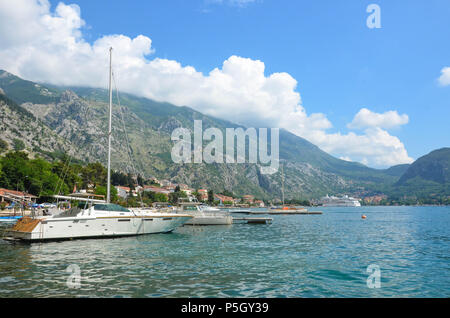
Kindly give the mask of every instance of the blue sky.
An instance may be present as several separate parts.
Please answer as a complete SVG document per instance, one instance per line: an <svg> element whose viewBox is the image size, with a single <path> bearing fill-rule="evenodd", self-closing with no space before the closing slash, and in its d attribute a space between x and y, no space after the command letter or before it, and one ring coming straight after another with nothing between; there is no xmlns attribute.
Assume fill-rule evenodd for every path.
<svg viewBox="0 0 450 318"><path fill-rule="evenodd" d="M440 85L438 80L444 67L450 66L450 1L441 0L427 1L291 1L258 0L239 5L237 0L232 0L106 1L70 0L63 3L79 5L85 25L80 28L84 40L92 44L104 35L121 34L131 38L141 35L149 36L154 53L149 55L149 59L160 58L177 61L183 66L191 66L206 75L215 68L221 68L224 61L234 55L264 62L266 77L273 73L286 72L297 81L297 90L301 96L301 103L308 114L323 113L332 125L327 132L347 134L350 130L347 126L362 107L377 114L392 110L408 115L410 122L388 130L390 134L397 137L404 145L410 157L416 159L434 149L449 146L450 86ZM366 25L367 14L366 9L373 2L381 7L381 29L369 29ZM59 2L51 0L52 12Z"/></svg>

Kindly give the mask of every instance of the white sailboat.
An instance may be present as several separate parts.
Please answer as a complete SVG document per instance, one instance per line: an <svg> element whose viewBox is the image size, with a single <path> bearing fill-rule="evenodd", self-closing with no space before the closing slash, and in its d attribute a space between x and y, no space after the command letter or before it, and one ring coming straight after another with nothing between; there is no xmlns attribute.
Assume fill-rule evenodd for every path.
<svg viewBox="0 0 450 318"><path fill-rule="evenodd" d="M112 84L112 48L110 48L109 101L108 157L107 178L107 194L106 201L96 200L93 196L77 197L68 197L68 199L75 200L81 203L77 206L50 216L24 217L19 220L9 232L7 238L11 240L40 241L86 238L98 238L143 235L142 234L165 233L170 232L192 219L192 215L166 212L161 213L145 210L130 210L118 205L110 203L111 156Z"/></svg>

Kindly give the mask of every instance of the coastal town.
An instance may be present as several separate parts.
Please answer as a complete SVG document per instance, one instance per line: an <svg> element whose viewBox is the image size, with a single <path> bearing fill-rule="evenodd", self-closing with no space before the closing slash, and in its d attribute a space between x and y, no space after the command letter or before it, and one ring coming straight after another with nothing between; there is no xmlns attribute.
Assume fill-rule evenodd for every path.
<svg viewBox="0 0 450 318"><path fill-rule="evenodd" d="M135 201L138 206L148 197L156 198L161 202L170 202L173 194L180 194L176 198L181 197L191 202L197 201L200 202L207 202L214 205L225 206L238 206L266 207L265 201L256 198L252 195L245 195L241 197L235 197L224 194L215 193L211 190L205 189L194 189L185 184L177 184L164 179L160 181L152 177L150 185L143 185L135 184L131 186L133 187L120 185L114 186L117 192L117 201L129 206L133 206ZM37 202L39 198L36 196L27 192L0 188L0 209L3 210L8 207L12 208L19 205L41 207ZM95 194L95 190L90 183L86 189L78 189L74 187L72 194Z"/></svg>
<svg viewBox="0 0 450 318"><path fill-rule="evenodd" d="M388 196L384 194L373 194L367 195L356 198L346 195L334 196L330 197L327 195L319 199L303 200L287 200L283 201L280 197L272 200L262 200L250 194L240 196L236 195L229 191L224 191L220 193L214 193L212 189L200 188L196 189L186 184L179 184L166 179L160 180L153 178L139 182L139 178L135 178L133 184L121 185L113 185L114 197L114 201L128 207L150 206L154 202L165 202L176 204L180 198L189 202L194 202L207 203L210 205L228 207L254 207L261 208L285 204L308 206L326 206L331 197L334 200L351 199L356 206L363 205L363 206L392 205L405 205L388 201ZM43 208L53 203L42 203L39 197L29 193L22 191L0 188L0 210L2 210L22 207L27 208L34 207ZM105 196L99 194L93 184L88 184L85 189L77 189L76 184L71 194L88 194L97 195L102 198Z"/></svg>
<svg viewBox="0 0 450 318"><path fill-rule="evenodd" d="M243 206L241 205L260 207L265 207L266 205L264 201L256 198L252 195L248 194L241 197L235 197L226 192L224 193L215 193L211 190L202 188L198 189L195 189L185 184L180 184L174 183L168 180L159 180L155 178L150 179L151 184L142 186L136 183L133 188L126 186L119 185L114 187L117 189L117 194L120 198L125 200L131 196L136 198L140 196L144 196L145 193L153 193L162 195L163 201L169 201L172 193L182 193L184 197L191 201L208 202L216 205L233 206Z"/></svg>

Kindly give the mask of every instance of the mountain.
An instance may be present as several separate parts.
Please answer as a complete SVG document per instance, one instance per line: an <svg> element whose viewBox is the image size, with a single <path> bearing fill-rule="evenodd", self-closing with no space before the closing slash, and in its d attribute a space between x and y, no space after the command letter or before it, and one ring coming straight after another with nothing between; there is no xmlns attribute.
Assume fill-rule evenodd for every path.
<svg viewBox="0 0 450 318"><path fill-rule="evenodd" d="M239 195L252 194L261 198L281 197L281 172L271 175L263 175L256 164L176 164L172 162L170 153L172 147L171 134L174 128L183 127L193 130L193 121L200 118L203 122L203 129L214 127L221 129L243 127L228 121L205 115L186 106L177 106L127 94L120 92L120 108L117 101L114 97L112 152L113 169L129 172L137 171L147 177L154 176L160 179L169 179L179 183L185 183L195 188L206 187L216 191L230 190ZM14 115L6 129L1 132L0 138L6 139L11 146L13 139L23 139L28 152L54 157L52 150L58 152L67 152L79 160L106 162L108 93L105 89L77 87L60 87L35 83L21 79L5 71L0 71L0 88L6 98L3 104L13 110ZM284 169L286 198L316 198L326 194L351 193L368 189L378 189L381 185L392 184L398 180L401 168L382 170L372 169L361 164L337 159L306 140L285 130L280 130L280 159ZM23 116L27 117L38 126L28 124L18 125ZM43 142L41 135L46 135L50 139ZM12 133L14 125L18 126L17 133ZM131 155L128 151L127 140L130 142Z"/></svg>
<svg viewBox="0 0 450 318"><path fill-rule="evenodd" d="M414 181L415 184L434 182L432 183L443 184L450 183L450 148L443 148L434 151L416 160L406 171L401 177L397 183L399 185L405 185Z"/></svg>
<svg viewBox="0 0 450 318"><path fill-rule="evenodd" d="M399 164L401 165L396 165L384 170L384 173L395 177L400 177L407 171L410 166L410 164Z"/></svg>
<svg viewBox="0 0 450 318"><path fill-rule="evenodd" d="M66 153L74 155L74 148L71 142L60 136L44 123L27 110L20 106L0 92L0 136L4 147L12 149L21 150L26 148L31 150L31 153L38 153L43 154L53 159L58 154Z"/></svg>
<svg viewBox="0 0 450 318"><path fill-rule="evenodd" d="M418 159L410 165L395 166L384 171L393 175L398 175L403 169L404 171L394 184L382 184L379 191L388 194L391 202L399 204L437 204L448 203L450 198L450 148L443 148L434 151Z"/></svg>

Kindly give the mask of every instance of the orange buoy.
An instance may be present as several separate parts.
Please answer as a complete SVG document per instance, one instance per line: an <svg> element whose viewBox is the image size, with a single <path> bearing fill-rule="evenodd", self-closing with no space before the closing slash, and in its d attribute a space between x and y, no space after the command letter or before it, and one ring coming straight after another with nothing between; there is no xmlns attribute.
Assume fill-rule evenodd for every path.
<svg viewBox="0 0 450 318"><path fill-rule="evenodd" d="M366 219L366 215L362 215L362 219Z"/></svg>

